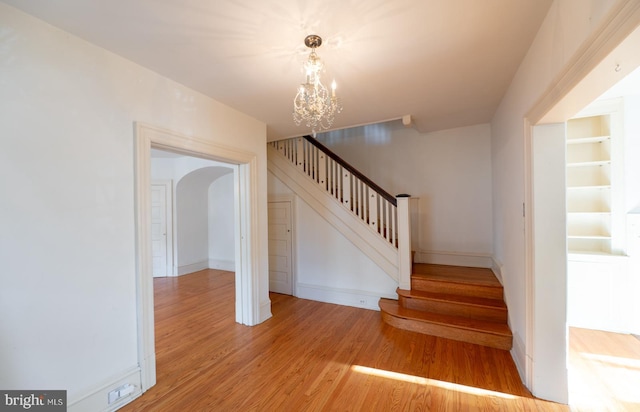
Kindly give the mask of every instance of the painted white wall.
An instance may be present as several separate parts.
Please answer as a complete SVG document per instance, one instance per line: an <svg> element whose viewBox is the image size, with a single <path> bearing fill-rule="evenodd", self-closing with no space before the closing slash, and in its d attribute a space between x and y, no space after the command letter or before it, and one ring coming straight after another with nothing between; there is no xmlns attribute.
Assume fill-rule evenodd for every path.
<svg viewBox="0 0 640 412"><path fill-rule="evenodd" d="M509 321L514 334L514 345L513 356L523 376L527 356L533 357L533 353L526 353L526 303L525 254L523 207L525 201L524 186L525 177L524 148L524 117L559 74L583 42L601 23L615 1L610 0L585 3L577 0L556 0L552 5L537 35L501 103L492 121L492 141L491 145L493 173L493 236L494 256L501 265L501 270L509 313ZM550 346L564 347L566 336L557 334L551 329L542 332ZM564 386L560 381L558 394L546 393L549 399L563 400ZM554 383L554 375L539 374L534 380L548 379ZM562 302L548 301L549 306L558 307ZM535 396L542 396L535 386L531 388ZM554 276L550 272L545 276Z"/></svg>
<svg viewBox="0 0 640 412"><path fill-rule="evenodd" d="M454 257L480 257L480 265L491 267L492 245L491 132L489 124L485 124L427 133L419 133L415 129L405 127L398 121L341 130L318 135L318 140L392 195L406 193L418 198L418 226L413 226L418 242L412 246L416 253L416 261L427 262L435 255Z"/></svg>
<svg viewBox="0 0 640 412"><path fill-rule="evenodd" d="M395 291L398 286L397 282L392 279L359 249L301 199L298 197L295 203L294 217L295 258L294 269L295 284L294 293L297 297L345 305L378 310L378 301L380 297L398 298ZM268 173L269 196L293 195L292 191L272 174Z"/></svg>
<svg viewBox="0 0 640 412"><path fill-rule="evenodd" d="M625 166L625 201L626 205L625 212L629 212L636 209L640 208L640 178L640 145L640 107L640 95L624 96L623 103L624 140Z"/></svg>
<svg viewBox="0 0 640 412"><path fill-rule="evenodd" d="M190 273L206 268L229 270L235 270L234 226L234 193L233 166L220 162L186 156L179 157L153 157L151 163L151 178L173 180L173 189L174 231L176 238L175 254L178 258L173 273L178 275ZM203 174L190 175L198 169L207 169ZM178 195L190 197L185 199L178 199ZM186 178L182 185L179 183ZM181 189L176 189L179 184Z"/></svg>
<svg viewBox="0 0 640 412"><path fill-rule="evenodd" d="M208 189L208 241L209 247L208 252L209 268L216 269L229 270L233 271L235 268L235 251L233 239L234 235L234 175L231 173L221 176L211 183Z"/></svg>
<svg viewBox="0 0 640 412"><path fill-rule="evenodd" d="M0 3L0 26L2 30L0 102L0 191L4 194L0 206L0 260L4 263L0 276L0 364L0 387L7 389L54 388L66 389L72 407L95 395L105 403L107 390L138 367L134 217L134 121L140 121L257 154L258 202L264 205L255 216L259 236L255 272L261 302L268 302L266 186L266 125L155 73Z"/></svg>
<svg viewBox="0 0 640 412"><path fill-rule="evenodd" d="M176 196L176 234L178 253L177 257L178 263L178 274L184 274L203 269L208 267L208 188L211 183L210 176L206 172L209 168L197 170L188 174L177 183Z"/></svg>
<svg viewBox="0 0 640 412"><path fill-rule="evenodd" d="M234 210L233 169L217 166L210 166L197 169L187 174L177 183L176 194L176 221L178 268L178 275L185 274L204 269L209 268L210 254L210 224L220 225L217 220L223 218L231 219L229 230L225 235L230 247L231 257L228 259L232 264L235 260L234 228L233 223ZM227 203L230 207L221 215L211 213L211 199L215 200L218 195L225 197ZM231 174L231 184L225 192L216 193L211 191L211 187L222 177Z"/></svg>

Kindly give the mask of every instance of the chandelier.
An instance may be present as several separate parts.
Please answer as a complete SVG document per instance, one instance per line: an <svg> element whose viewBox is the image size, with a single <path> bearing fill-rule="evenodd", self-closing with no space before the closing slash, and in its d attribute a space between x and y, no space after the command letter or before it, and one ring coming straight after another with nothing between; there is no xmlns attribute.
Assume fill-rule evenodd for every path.
<svg viewBox="0 0 640 412"><path fill-rule="evenodd" d="M306 82L300 85L294 100L293 118L296 125L303 123L312 129L313 136L315 137L318 130L328 129L332 126L336 114L342 112L342 106L339 98L336 97L336 84L334 79L331 86L331 92L330 94L320 80L320 73L323 68L323 63L316 53L316 49L322 44L322 40L320 36L314 35L310 35L305 38L305 45L311 49L311 52L308 59L303 66L306 74Z"/></svg>

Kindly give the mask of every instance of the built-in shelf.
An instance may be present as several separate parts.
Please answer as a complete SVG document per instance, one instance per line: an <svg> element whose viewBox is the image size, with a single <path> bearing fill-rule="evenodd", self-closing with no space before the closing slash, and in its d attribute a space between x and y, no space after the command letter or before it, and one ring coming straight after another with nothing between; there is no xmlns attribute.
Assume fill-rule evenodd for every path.
<svg viewBox="0 0 640 412"><path fill-rule="evenodd" d="M569 120L567 125L567 240L569 252L605 254L611 253L611 200L612 140L610 126L610 114L582 117Z"/></svg>

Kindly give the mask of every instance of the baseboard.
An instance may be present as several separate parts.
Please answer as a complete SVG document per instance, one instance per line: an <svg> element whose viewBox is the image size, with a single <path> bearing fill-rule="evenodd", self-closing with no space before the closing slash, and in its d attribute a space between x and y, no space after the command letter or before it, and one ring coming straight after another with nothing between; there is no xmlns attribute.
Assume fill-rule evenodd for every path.
<svg viewBox="0 0 640 412"><path fill-rule="evenodd" d="M455 252L433 251L417 250L413 259L417 263L424 263L470 267L493 268L493 259L491 255L487 254L463 253Z"/></svg>
<svg viewBox="0 0 640 412"><path fill-rule="evenodd" d="M216 259L209 259L208 266L208 268L213 269L229 271L235 272L235 261Z"/></svg>
<svg viewBox="0 0 640 412"><path fill-rule="evenodd" d="M499 261L494 257L492 257L492 263L491 268L496 277L500 283L500 284L504 286L503 277L503 266L501 262Z"/></svg>
<svg viewBox="0 0 640 412"><path fill-rule="evenodd" d="M378 294L366 291L325 287L326 286L322 286L296 283L296 297L311 300L347 306L362 308L379 311L378 300L383 297L386 298L397 299L397 295L393 294L386 295L382 294Z"/></svg>
<svg viewBox="0 0 640 412"><path fill-rule="evenodd" d="M75 399L69 401L68 412L100 411L115 411L138 397L142 394L141 386L141 372L139 367L134 367L124 371L116 377L109 379L82 394ZM134 389L133 393L111 404L108 403L108 393L125 384L133 385Z"/></svg>
<svg viewBox="0 0 640 412"><path fill-rule="evenodd" d="M527 360L526 356L525 345L520 336L514 333L513 338L513 346L510 352L522 381L526 383L526 364Z"/></svg>
<svg viewBox="0 0 640 412"><path fill-rule="evenodd" d="M268 300L266 302L262 302L260 305L260 309L258 323L261 323L272 317L271 306L271 302L272 301Z"/></svg>
<svg viewBox="0 0 640 412"><path fill-rule="evenodd" d="M210 268L209 267L209 260L204 260L206 261L202 261L191 264L179 266L177 274L180 276L187 274Z"/></svg>

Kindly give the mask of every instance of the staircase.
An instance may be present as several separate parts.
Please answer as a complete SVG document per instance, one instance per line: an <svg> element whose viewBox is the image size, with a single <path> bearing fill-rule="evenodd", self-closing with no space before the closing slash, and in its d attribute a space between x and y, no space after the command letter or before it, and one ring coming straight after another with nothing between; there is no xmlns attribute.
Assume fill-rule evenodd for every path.
<svg viewBox="0 0 640 412"><path fill-rule="evenodd" d="M512 346L512 334L507 324L507 308L503 299L503 288L490 269L449 266L415 263L411 277L411 290L397 289L399 300L380 299L379 304L383 320L391 326L412 331L506 350L510 350Z"/></svg>

